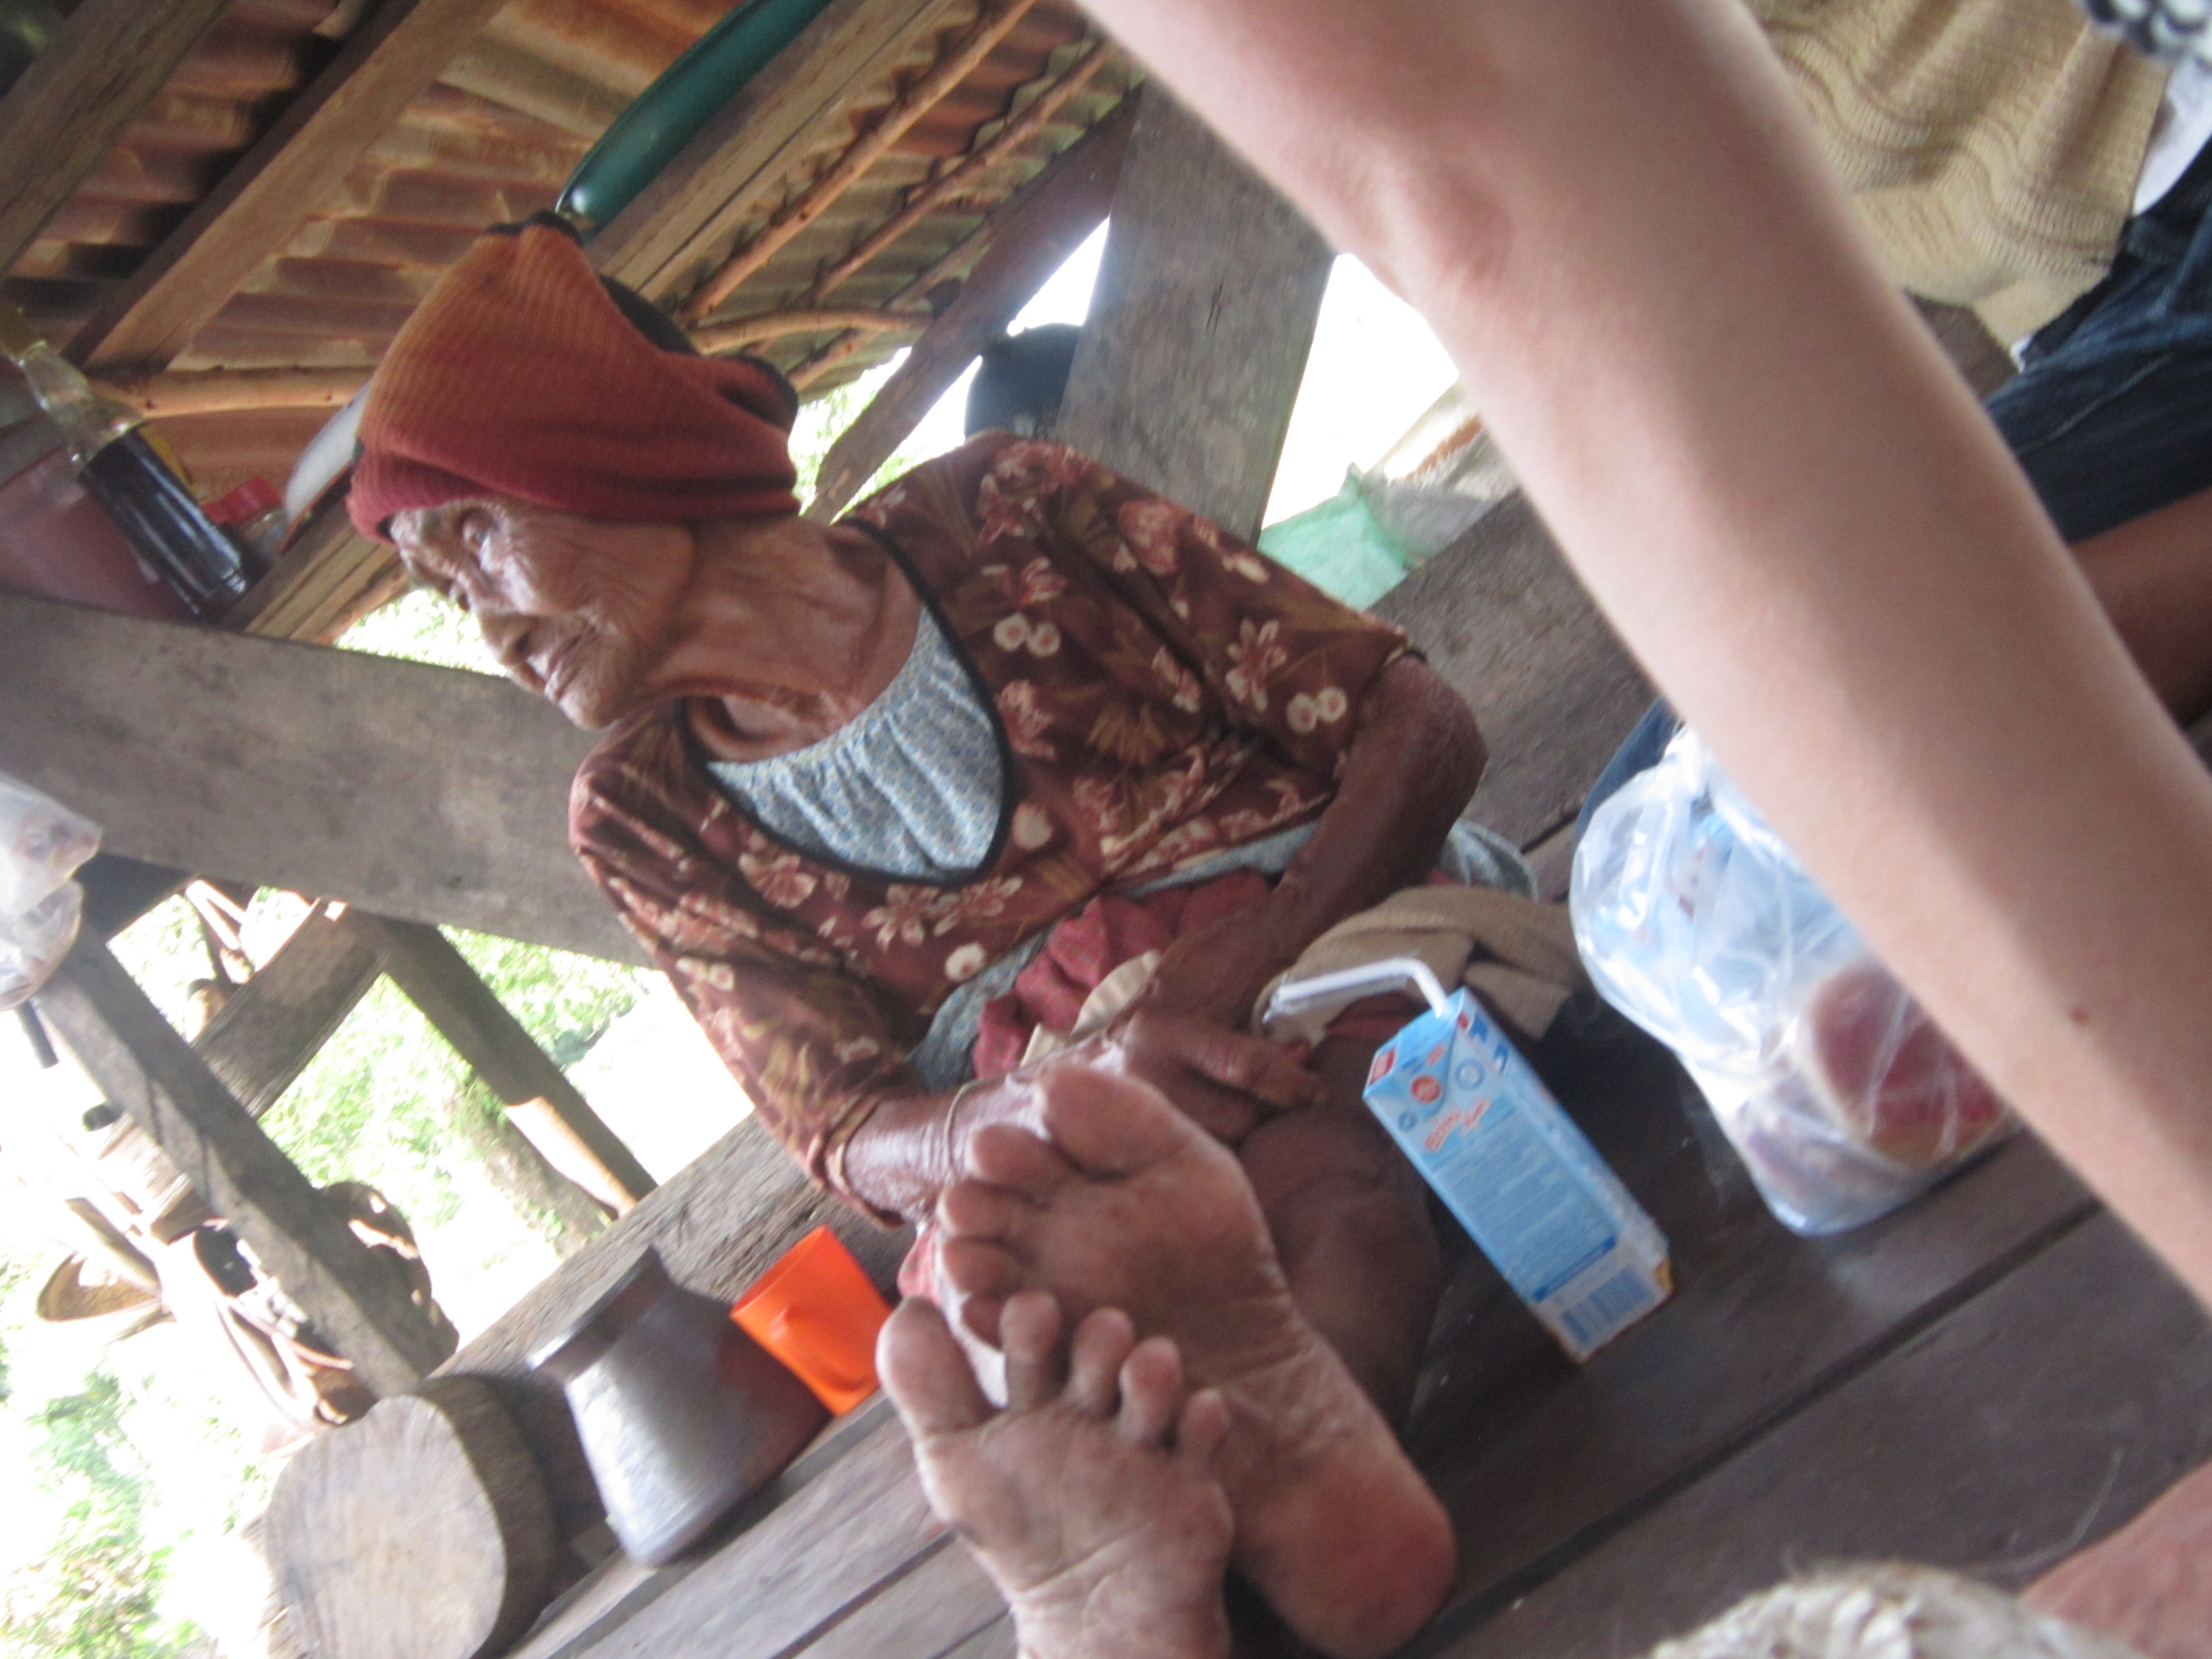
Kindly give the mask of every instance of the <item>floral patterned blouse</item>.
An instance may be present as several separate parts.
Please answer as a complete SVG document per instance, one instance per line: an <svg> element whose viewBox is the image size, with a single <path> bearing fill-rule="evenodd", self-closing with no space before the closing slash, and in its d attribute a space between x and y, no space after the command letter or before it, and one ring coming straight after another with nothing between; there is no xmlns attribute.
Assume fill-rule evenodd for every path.
<svg viewBox="0 0 2212 1659"><path fill-rule="evenodd" d="M842 1150L885 1093L920 1086L904 1060L948 994L1005 952L1067 917L1101 891L1157 878L1184 863L1315 818L1332 799L1365 690L1407 648L1403 635L1336 602L1203 520L1062 446L991 433L909 472L847 520L877 537L914 583L996 715L1005 793L992 849L975 870L939 887L805 854L750 820L714 786L678 702L645 711L615 728L580 769L571 798L572 839L586 867L672 981L769 1127L818 1180L843 1193Z"/></svg>

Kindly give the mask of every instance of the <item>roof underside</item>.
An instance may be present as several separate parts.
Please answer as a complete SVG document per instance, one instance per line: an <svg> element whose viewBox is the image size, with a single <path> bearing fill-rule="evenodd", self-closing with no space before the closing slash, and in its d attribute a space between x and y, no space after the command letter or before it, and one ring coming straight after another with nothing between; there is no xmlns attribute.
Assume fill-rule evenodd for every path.
<svg viewBox="0 0 2212 1659"><path fill-rule="evenodd" d="M258 371L227 400L262 404L156 416L159 428L208 493L258 474L281 483L305 443L374 364L421 297L483 228L550 207L589 147L634 97L731 9L730 0L510 0L294 226L171 360L131 366L198 386ZM1121 100L1133 73L1066 0L1008 8L1004 0L864 0L914 20L843 100L839 119L816 125L686 244L687 260L646 286L713 349L731 320L782 316L747 343L819 392L866 370L911 338L982 246L978 231L998 205ZM357 0L236 0L0 283L57 343L70 343L335 56L374 8ZM955 167L961 178L848 276L825 289L821 276ZM852 330L825 313L913 313L913 321ZM743 277L703 311L697 297L734 253Z"/></svg>

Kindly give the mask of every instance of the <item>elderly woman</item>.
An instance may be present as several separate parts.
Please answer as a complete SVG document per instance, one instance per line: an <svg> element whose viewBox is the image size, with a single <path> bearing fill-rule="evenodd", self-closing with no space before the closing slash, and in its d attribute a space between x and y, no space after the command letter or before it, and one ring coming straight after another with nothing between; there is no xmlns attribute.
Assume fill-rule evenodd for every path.
<svg viewBox="0 0 2212 1659"><path fill-rule="evenodd" d="M1285 1364L1296 1397L1232 1413L1229 1476L1245 1566L1283 1601L1293 1580L1415 1584L1411 1601L1432 1601L1450 1571L1449 1530L1368 1401L1402 1413L1437 1295L1437 1255L1420 1185L1358 1100L1378 1026L1344 1021L1309 1054L1248 1034L1255 996L1326 928L1436 871L1527 890L1517 858L1456 826L1484 753L1468 709L1393 629L1337 605L1203 520L1064 447L991 433L912 471L835 527L799 518L785 439L796 398L764 364L699 358L611 299L564 228L549 220L489 234L447 276L393 344L367 404L350 503L362 530L395 541L414 574L470 610L509 674L605 738L576 780L572 829L583 861L676 985L772 1130L817 1178L884 1221L928 1219L979 1129L1031 1109L1022 1060L1039 1026L1063 1028L1107 970L1150 951L1158 960L1137 1000L1070 1053L1144 1078L1239 1157L1301 1324L1268 1357L1191 1364L1203 1382ZM1347 1548L1336 1524L1350 1501L1368 1516L1368 1544Z"/></svg>

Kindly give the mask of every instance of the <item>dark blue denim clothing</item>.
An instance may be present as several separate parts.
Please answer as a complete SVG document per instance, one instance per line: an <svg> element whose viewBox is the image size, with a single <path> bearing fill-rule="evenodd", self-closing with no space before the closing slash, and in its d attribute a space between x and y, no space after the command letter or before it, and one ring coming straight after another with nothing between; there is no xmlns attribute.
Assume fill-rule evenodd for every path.
<svg viewBox="0 0 2212 1659"><path fill-rule="evenodd" d="M2212 150L2199 155L2166 198L2128 224L2121 250L2106 279L2033 337L2023 352L2024 372L1989 399L1989 410L2063 537L2078 541L2212 487Z"/></svg>
<svg viewBox="0 0 2212 1659"><path fill-rule="evenodd" d="M2062 534L2070 543L2106 531L2212 487L2212 149L2207 149L2161 202L2129 222L2120 252L2106 278L2033 337L2022 353L2023 372L1989 399L1989 411ZM1577 817L1577 839L1598 805L1631 777L1655 764L1681 722L1665 702L1656 703L1601 774Z"/></svg>

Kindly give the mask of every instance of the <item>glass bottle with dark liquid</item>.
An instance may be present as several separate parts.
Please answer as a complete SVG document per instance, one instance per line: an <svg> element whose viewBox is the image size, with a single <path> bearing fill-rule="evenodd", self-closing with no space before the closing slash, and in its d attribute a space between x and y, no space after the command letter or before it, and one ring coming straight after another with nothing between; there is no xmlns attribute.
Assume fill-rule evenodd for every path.
<svg viewBox="0 0 2212 1659"><path fill-rule="evenodd" d="M142 429L141 414L98 392L82 374L40 338L19 310L0 305L0 350L21 369L36 401L63 433L71 460L87 492L99 501L154 571L204 622L217 622L245 592L246 575L238 548L206 515L190 489L159 456Z"/></svg>

